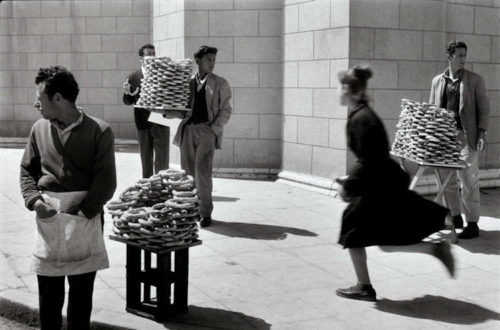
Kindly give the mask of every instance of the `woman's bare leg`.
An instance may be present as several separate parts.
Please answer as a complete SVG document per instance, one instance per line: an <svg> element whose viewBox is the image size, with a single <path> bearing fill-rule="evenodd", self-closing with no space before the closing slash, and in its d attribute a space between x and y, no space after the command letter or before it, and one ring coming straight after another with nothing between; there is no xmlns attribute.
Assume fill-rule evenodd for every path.
<svg viewBox="0 0 500 330"><path fill-rule="evenodd" d="M353 264L357 279L357 284L351 287L342 289L337 289L336 292L337 295L345 298L368 301L376 301L376 293L372 286L370 281L369 274L367 266L367 257L365 248L349 248L348 250Z"/></svg>
<svg viewBox="0 0 500 330"><path fill-rule="evenodd" d="M349 248L348 250L352 261L358 282L358 284L366 285L370 285L371 283L368 270L367 263L367 256L365 248Z"/></svg>

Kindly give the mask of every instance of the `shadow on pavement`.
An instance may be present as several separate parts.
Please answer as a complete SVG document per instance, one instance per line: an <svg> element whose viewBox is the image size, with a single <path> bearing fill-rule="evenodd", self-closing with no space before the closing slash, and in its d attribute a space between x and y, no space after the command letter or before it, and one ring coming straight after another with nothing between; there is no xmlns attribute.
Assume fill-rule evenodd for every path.
<svg viewBox="0 0 500 330"><path fill-rule="evenodd" d="M266 329L270 329L272 326L262 319L253 317L242 313L220 309L205 307L201 307L190 305L188 313L174 318L170 321L164 324L165 328L173 330L196 329Z"/></svg>
<svg viewBox="0 0 500 330"><path fill-rule="evenodd" d="M427 319L455 324L471 325L485 322L489 320L500 320L500 314L493 311L472 303L448 298L440 296L428 295L407 301L384 299L377 301L376 308L380 311L414 318Z"/></svg>
<svg viewBox="0 0 500 330"><path fill-rule="evenodd" d="M240 198L234 197L217 196L213 196L213 201L220 202L235 202L239 200L240 200Z"/></svg>
<svg viewBox="0 0 500 330"><path fill-rule="evenodd" d="M500 255L500 231L490 231L480 230L479 238L465 240L465 239L459 240L458 245L462 248L472 253L493 254Z"/></svg>
<svg viewBox="0 0 500 330"><path fill-rule="evenodd" d="M301 236L317 236L316 233L301 229L296 228L271 225L249 223L231 222L212 220L212 225L203 229L211 232L231 237L236 237L253 239L272 240L282 240L286 238L288 234L291 234Z"/></svg>
<svg viewBox="0 0 500 330"><path fill-rule="evenodd" d="M500 219L500 207L498 203L500 196L500 188L490 188L486 189L480 188L480 198L481 208L480 215L483 216L491 217Z"/></svg>

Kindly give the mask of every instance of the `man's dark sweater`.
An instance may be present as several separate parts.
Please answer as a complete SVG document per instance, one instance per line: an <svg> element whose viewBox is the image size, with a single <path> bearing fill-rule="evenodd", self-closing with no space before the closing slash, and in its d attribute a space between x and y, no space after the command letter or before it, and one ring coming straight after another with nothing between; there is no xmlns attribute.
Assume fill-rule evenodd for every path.
<svg viewBox="0 0 500 330"><path fill-rule="evenodd" d="M83 120L81 124L73 128L64 147L60 142L57 131L47 119L40 119L32 127L22 160L20 177L22 194L27 208L31 210L35 201L42 198L40 191L66 192L77 191L89 191L79 207L88 219L98 214L103 212L103 205L112 197L116 187L116 174L114 152L114 137L110 126L104 121L83 114Z"/></svg>
<svg viewBox="0 0 500 330"><path fill-rule="evenodd" d="M206 96L205 85L203 85L199 92L195 86L195 95L193 108L193 112L190 119L188 123L198 124L203 123L208 123L208 112L206 101Z"/></svg>

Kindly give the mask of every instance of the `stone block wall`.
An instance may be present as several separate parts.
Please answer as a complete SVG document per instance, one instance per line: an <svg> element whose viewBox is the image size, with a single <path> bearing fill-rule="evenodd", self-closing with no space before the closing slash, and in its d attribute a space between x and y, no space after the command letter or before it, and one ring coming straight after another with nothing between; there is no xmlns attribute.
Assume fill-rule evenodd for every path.
<svg viewBox="0 0 500 330"><path fill-rule="evenodd" d="M463 39L469 46L467 68L482 75L485 80L491 104L490 126L486 151L481 154L480 167L489 171L500 167L499 122L499 88L500 84L499 59L500 2L491 0L477 1L469 0L285 0L284 5L284 87L283 110L284 117L283 140L283 165L280 177L291 180L307 182L324 187L331 185L331 178L344 173L354 160L351 154L346 151L345 126L348 110L339 104L337 72L357 64L369 64L374 71L374 76L369 82L370 102L384 121L390 140L394 139L402 98L428 102L431 81L434 76L444 71L447 65L445 50L448 40Z"/></svg>
<svg viewBox="0 0 500 330"><path fill-rule="evenodd" d="M348 68L349 50L349 0L322 0L308 1L286 0L284 4L284 72L283 113L284 117L283 138L283 171L300 173L317 177L330 178L345 174L347 162L346 144L344 131L347 115L347 109L339 104L337 71Z"/></svg>
<svg viewBox="0 0 500 330"><path fill-rule="evenodd" d="M176 58L193 58L194 52L202 45L210 45L218 48L217 61L214 72L228 80L232 90L232 100L233 114L224 131L224 138L221 151L215 153L214 168L234 168L277 169L281 168L282 104L282 14L282 0L187 0L183 1L171 0L154 0L153 5L153 39L159 50L158 55ZM171 145L171 161L179 164L179 149ZM176 134L178 121L172 120L171 133Z"/></svg>
<svg viewBox="0 0 500 330"><path fill-rule="evenodd" d="M465 41L468 46L467 68L479 74L484 78L490 99L490 126L487 149L481 155L480 168L498 168L500 164L500 136L497 129L500 122L499 113L500 64L498 51L500 24L500 3L496 1L483 1L397 0L352 0L350 6L349 66L360 63L369 63L374 70L375 75L369 82L373 105L384 121L391 141L394 140L395 126L399 117L401 98L407 98L428 103L430 86L432 78L446 69L447 63L445 50L448 42L454 39Z"/></svg>
<svg viewBox="0 0 500 330"><path fill-rule="evenodd" d="M140 68L137 51L141 45L151 42L150 0L108 0L90 1L70 0L47 1L49 0L17 1L0 2L0 137L27 137L32 124L41 116L33 107L35 95L34 81L37 70L41 67L58 64L65 66L73 72L80 86L80 94L76 102L88 113L108 121L113 127L116 137L131 139L136 138L132 108L122 104L122 84L129 73Z"/></svg>

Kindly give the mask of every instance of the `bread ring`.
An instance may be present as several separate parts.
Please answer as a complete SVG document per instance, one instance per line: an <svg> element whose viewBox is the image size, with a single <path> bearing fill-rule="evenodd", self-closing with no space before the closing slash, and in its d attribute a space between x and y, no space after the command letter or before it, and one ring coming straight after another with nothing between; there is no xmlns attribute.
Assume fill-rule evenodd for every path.
<svg viewBox="0 0 500 330"><path fill-rule="evenodd" d="M138 200L142 192L142 190L141 189L134 186L133 186L125 189L120 195L120 200L125 201L127 201Z"/></svg>
<svg viewBox="0 0 500 330"><path fill-rule="evenodd" d="M193 189L193 184L189 183L188 184L184 184L175 186L171 186L177 191L192 191Z"/></svg>
<svg viewBox="0 0 500 330"><path fill-rule="evenodd" d="M154 226L154 223L151 221L150 220L138 219L138 222L143 226Z"/></svg>
<svg viewBox="0 0 500 330"><path fill-rule="evenodd" d="M166 205L175 209L190 209L196 206L195 205L194 203L179 203L172 199L165 201L165 203Z"/></svg>
<svg viewBox="0 0 500 330"><path fill-rule="evenodd" d="M198 197L175 197L172 199L171 200L176 202L179 203L198 203L199 201Z"/></svg>
<svg viewBox="0 0 500 330"><path fill-rule="evenodd" d="M148 181L153 185L157 184L161 184L162 180L162 179L161 175L157 174L155 174L149 178Z"/></svg>
<svg viewBox="0 0 500 330"><path fill-rule="evenodd" d="M173 190L172 193L174 197L191 197L196 196L198 192L196 188L191 191L183 191Z"/></svg>
<svg viewBox="0 0 500 330"><path fill-rule="evenodd" d="M181 185L192 184L194 183L194 177L190 175L187 175L187 176L180 178L182 179L174 180L169 180L168 183L169 184L173 186L177 186Z"/></svg>
<svg viewBox="0 0 500 330"><path fill-rule="evenodd" d="M199 214L200 213L196 210L178 210L178 211L172 214L171 217L173 219L179 219L197 217ZM185 211L183 212L178 212L180 211Z"/></svg>
<svg viewBox="0 0 500 330"><path fill-rule="evenodd" d="M131 201L127 202L123 201L113 200L107 203L106 206L108 210L125 210L135 204L135 201Z"/></svg>
<svg viewBox="0 0 500 330"><path fill-rule="evenodd" d="M146 208L142 207L139 208L131 209L125 212L123 216L129 221L137 220L138 219L142 218L146 218L149 216L149 212Z"/></svg>
<svg viewBox="0 0 500 330"><path fill-rule="evenodd" d="M173 178L178 179L182 177L186 173L184 170L180 169L179 170L175 169L165 169L167 170L162 170L157 173L163 178Z"/></svg>
<svg viewBox="0 0 500 330"><path fill-rule="evenodd" d="M129 221L128 226L133 229L138 229L142 228L142 225L140 223L134 222L130 222Z"/></svg>

